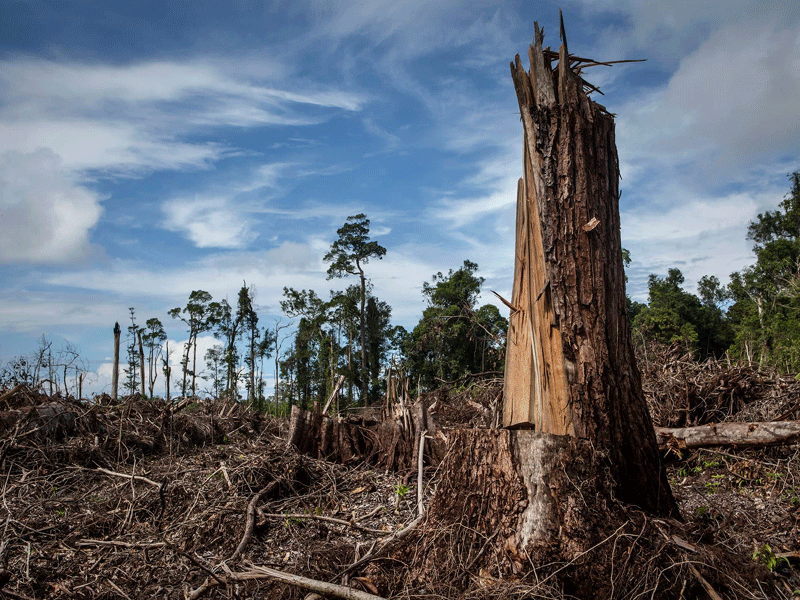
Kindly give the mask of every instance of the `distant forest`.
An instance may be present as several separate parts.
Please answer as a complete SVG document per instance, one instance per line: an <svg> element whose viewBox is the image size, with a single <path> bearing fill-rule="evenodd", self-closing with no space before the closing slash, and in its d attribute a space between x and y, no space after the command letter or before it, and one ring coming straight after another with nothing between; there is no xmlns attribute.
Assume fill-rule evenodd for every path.
<svg viewBox="0 0 800 600"><path fill-rule="evenodd" d="M285 288L281 308L286 317L266 325L258 319L254 289L243 283L234 306L226 300L216 301L205 290L192 291L186 305L169 310L168 316L183 323L188 337L178 364L170 364L164 323L154 316L140 325L132 307L126 338L127 365L123 372L122 391L147 395L214 396L240 399L261 410L285 413L291 404L307 408L315 400L328 398L340 382L339 407L375 404L383 397L390 368L417 391L462 384L476 376L497 377L502 375L508 322L493 303L477 306L484 279L478 275L479 265L466 259L458 269L436 274L423 284L422 294L428 305L412 331L391 324L392 306L374 295L369 275L388 250L369 237L370 219L361 214L348 217L324 258L330 279L346 278L354 283L325 297L315 291ZM715 275L700 278L695 295L683 289L684 277L679 268L670 269L665 277L649 275L647 304L628 300L629 321L636 346L679 344L698 359L727 357L732 361L771 367L787 373L800 373L800 170L790 175L791 189L775 210L762 213L748 227L747 238L753 242L756 263L732 275L724 286ZM0 389L22 384L79 396L86 369L77 351L69 346L56 351L44 337L35 353L10 359L0 371ZM211 333L219 342L198 358L198 336ZM266 396L265 373L274 373L274 393ZM178 389L170 390L169 380L178 381Z"/></svg>

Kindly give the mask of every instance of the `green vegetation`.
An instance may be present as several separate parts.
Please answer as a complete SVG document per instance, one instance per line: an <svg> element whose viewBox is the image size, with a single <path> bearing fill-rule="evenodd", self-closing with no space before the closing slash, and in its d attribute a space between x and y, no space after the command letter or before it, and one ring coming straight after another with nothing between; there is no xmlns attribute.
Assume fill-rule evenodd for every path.
<svg viewBox="0 0 800 600"><path fill-rule="evenodd" d="M769 544L765 544L760 548L753 552L752 559L762 564L772 573L781 563L785 563L788 567L789 563L785 557L777 557Z"/></svg>
<svg viewBox="0 0 800 600"><path fill-rule="evenodd" d="M635 338L638 342L680 343L700 359L728 354L733 358L753 363L769 364L785 372L800 372L800 170L790 175L791 189L777 209L760 214L749 226L747 236L754 244L756 263L741 271L731 274L729 283L723 286L715 276L705 276L698 281L697 296L683 289L684 277L680 270L670 268L666 277L650 275L648 305L630 301L628 307Z"/></svg>
<svg viewBox="0 0 800 600"><path fill-rule="evenodd" d="M508 323L495 305L487 305L477 308L477 301L484 279L475 275L479 265L465 260L463 266L456 271L450 270L447 276L437 272L432 281L423 283L423 294L429 303L421 320L411 333L404 335L401 343L412 379L420 382L425 388L435 388L442 381L453 381L469 374L500 371L504 363L505 339Z"/></svg>

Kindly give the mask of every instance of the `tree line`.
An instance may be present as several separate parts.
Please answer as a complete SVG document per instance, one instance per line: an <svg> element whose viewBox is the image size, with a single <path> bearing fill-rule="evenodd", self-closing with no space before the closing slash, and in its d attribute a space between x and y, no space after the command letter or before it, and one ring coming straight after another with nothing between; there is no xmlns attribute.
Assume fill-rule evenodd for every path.
<svg viewBox="0 0 800 600"><path fill-rule="evenodd" d="M339 408L378 403L385 392L388 368L425 390L476 372L498 374L502 368L507 322L495 305L476 306L484 279L476 275L478 265L468 260L458 269L435 274L430 282L423 282L422 293L428 305L417 325L410 331L391 323L392 307L375 295L368 271L371 261L380 260L388 251L369 236L370 221L364 213L348 217L322 260L328 264L327 279L353 278L356 282L340 290L330 290L326 298L317 291L285 287L280 305L287 321L279 319L269 326L260 325L253 287L244 282L233 306L225 299L216 302L206 290L193 290L185 306L171 309L167 315L183 323L187 336L179 362L179 394L185 397L203 394L245 400L261 410L285 411L292 403L307 408L314 400L330 396L341 377L341 390L337 399ZM127 367L123 384L126 392L153 396L159 372L164 375L166 398L170 397L170 384L172 368L166 333L160 320L153 317L140 326L131 307L127 338ZM265 390L265 361L273 358L274 390L268 397ZM199 336L210 333L219 341L198 358Z"/></svg>
<svg viewBox="0 0 800 600"><path fill-rule="evenodd" d="M284 316L267 325L259 318L255 287L243 282L234 305L226 299L216 301L207 290L192 291L185 306L170 309L167 316L183 324L187 338L177 363L173 365L164 323L153 316L142 323L131 306L125 341L127 364L123 370L122 391L154 397L158 384L168 400L174 395L189 397L202 395L246 401L258 409L284 412L292 403L306 408L315 400L329 396L341 379L337 408L376 404L386 391L388 369L423 390L479 372L497 376L502 370L507 322L495 305L477 306L484 279L477 275L479 265L466 259L458 269L437 273L422 285L422 296L427 305L418 324L409 331L392 323L392 306L375 295L370 275L375 261L384 257L388 251L370 236L370 222L364 213L348 217L322 260L328 264L328 280L351 278L355 283L323 295L317 291L285 287L280 305ZM8 363L0 376L0 384L20 380L35 386L48 379L40 376L41 369L65 362L48 356L49 346L43 347L33 360L19 359ZM199 357L199 339L210 333L217 342ZM274 392L267 396L265 382L267 371L273 370ZM70 393L65 370L63 377L64 392Z"/></svg>
<svg viewBox="0 0 800 600"><path fill-rule="evenodd" d="M411 330L392 324L392 306L375 295L370 276L374 261L382 259L388 251L370 236L370 222L364 213L348 217L324 258L328 279L352 278L354 283L326 294L286 286L280 304L284 317L266 325L259 318L255 289L244 281L233 306L225 299L216 302L207 291L193 290L185 306L171 309L167 315L183 324L188 337L177 365L172 365L164 324L154 317L139 326L133 307L127 332L127 365L123 387L127 392L153 396L160 374L168 399L173 369L178 367L180 396L208 395L246 400L259 409L284 410L293 403L305 408L315 400L329 397L341 377L340 407L376 404L386 391L388 368L423 391L476 374L498 376L502 373L508 323L494 304L477 305L484 279L478 275L479 265L466 259L459 268L437 273L421 285L425 306L421 318ZM675 267L664 276L649 275L647 304L628 300L629 321L637 344L681 344L701 359L725 356L752 364L773 366L785 372L800 372L800 170L790 175L791 188L776 210L764 212L749 224L747 238L752 241L756 263L731 275L725 286L714 275L700 278L696 295L684 289L684 275ZM45 338L34 356L11 359L0 372L0 385L19 382L79 392L87 369L72 345L55 352ZM211 333L218 342L202 356L197 357L199 336ZM273 371L273 394L265 394L266 371Z"/></svg>
<svg viewBox="0 0 800 600"><path fill-rule="evenodd" d="M381 259L388 251L369 237L369 220L363 213L347 218L330 250L322 259L329 264L328 279L352 277L358 281L342 290L331 291L325 300L316 291L285 288L281 308L288 317L299 318L292 343L278 361L277 380L274 398L276 405L297 404L306 409L314 399L329 397L339 377L343 378L341 406L370 405L380 401L386 390L388 369L416 384L419 389L430 389L442 381L450 381L471 373L498 372L502 368L507 322L493 304L475 308L484 279L476 275L478 265L467 260L459 269L434 275L431 282L424 282L422 293L428 304L418 324L410 331L391 323L392 307L376 296L366 270L372 259Z"/></svg>
<svg viewBox="0 0 800 600"><path fill-rule="evenodd" d="M681 343L700 359L727 355L731 359L762 366L768 365L785 372L800 373L800 170L790 174L790 189L776 210L762 213L748 225L747 237L753 244L755 263L731 275L728 283L724 286L716 276L704 276L699 280L696 295L683 290L684 277L679 269L670 269L666 277L649 276L647 304L630 301L628 306L635 338L641 342Z"/></svg>

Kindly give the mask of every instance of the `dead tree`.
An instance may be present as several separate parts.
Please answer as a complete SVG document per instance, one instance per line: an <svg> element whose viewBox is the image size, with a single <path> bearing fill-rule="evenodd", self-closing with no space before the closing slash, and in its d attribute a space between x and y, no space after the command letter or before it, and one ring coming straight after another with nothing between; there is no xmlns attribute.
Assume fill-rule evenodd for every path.
<svg viewBox="0 0 800 600"><path fill-rule="evenodd" d="M114 328L114 359L112 377L112 398L117 401L118 395L119 367L119 361L120 339L121 329L118 322L116 322Z"/></svg>
<svg viewBox="0 0 800 600"><path fill-rule="evenodd" d="M618 498L658 515L678 514L660 459L629 334L619 220L619 174L613 115L587 96L594 88L581 78L581 69L599 63L569 55L562 22L559 54L543 48L543 31L536 26L534 44L529 47L530 71L525 71L518 54L511 66L524 132L524 177L519 181L515 267L505 383L504 425L531 423L537 432L571 436L587 440L605 455Z"/></svg>
<svg viewBox="0 0 800 600"><path fill-rule="evenodd" d="M562 22L562 44L558 54L543 47L543 32L536 23L535 40L529 51L530 71L525 70L518 55L511 66L524 132L524 177L519 181L514 281L505 378L504 430L460 430L448 432L448 455L440 469L443 474L428 513L427 536L414 564L414 578L430 581L457 576L461 564L488 569L495 578L526 573L534 566L574 560L612 535L632 505L659 517L680 515L661 465L653 427L645 401L629 335L620 237L618 171L613 115L586 95L593 88L580 77L581 68L596 62L569 55Z"/></svg>

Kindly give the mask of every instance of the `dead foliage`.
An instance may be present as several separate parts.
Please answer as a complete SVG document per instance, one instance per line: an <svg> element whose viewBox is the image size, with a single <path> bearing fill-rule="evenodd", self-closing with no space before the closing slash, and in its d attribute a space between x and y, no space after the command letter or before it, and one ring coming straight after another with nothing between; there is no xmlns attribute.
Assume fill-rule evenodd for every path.
<svg viewBox="0 0 800 600"><path fill-rule="evenodd" d="M491 532L472 530L468 519L445 526L417 516L416 472L395 473L361 462L344 465L302 455L285 445L288 423L252 412L237 404L197 402L176 411L164 402L133 396L113 405L107 397L91 403L45 396L23 388L0 396L0 451L3 485L0 495L0 598L186 598L304 598L307 591L268 579L245 580L230 575L253 573L256 567L269 567L394 598L709 598L790 598L800 585L796 554L800 551L800 458L797 445L756 450L693 451L666 465L685 523L653 519L632 508L609 506L609 520L599 528L595 545L579 555L530 563L530 569L512 575L500 569L502 552ZM639 361L650 405L659 424L683 425L778 416L796 408L800 392L793 378L722 362L698 364L674 349L658 355L649 348L648 362ZM502 381L485 379L438 391L426 398L431 414L447 436L447 428L492 427ZM429 466L423 473L425 507L441 474ZM434 546L438 556L423 578L417 567Z"/></svg>
<svg viewBox="0 0 800 600"><path fill-rule="evenodd" d="M238 569L251 563L329 579L354 560L358 546L392 533L416 508L410 492L394 476L303 457L285 445L285 424L238 406L216 402L193 404L174 415L163 401L130 397L115 405L48 398L28 390L19 390L5 402L9 412L17 411L2 430L3 479L0 525L3 533L0 548L0 598L184 598L209 578L224 577L225 568ZM302 598L298 589L262 579L208 589L204 597ZM69 427L49 427L69 415ZM58 405L55 417L38 409Z"/></svg>
<svg viewBox="0 0 800 600"><path fill-rule="evenodd" d="M773 370L752 365L735 364L726 359L695 360L690 352L678 343L668 346L651 344L637 348L639 367L642 373L643 386L654 424L661 427L686 427L726 421L768 421L788 419L800 414L800 380L792 376L782 376Z"/></svg>

